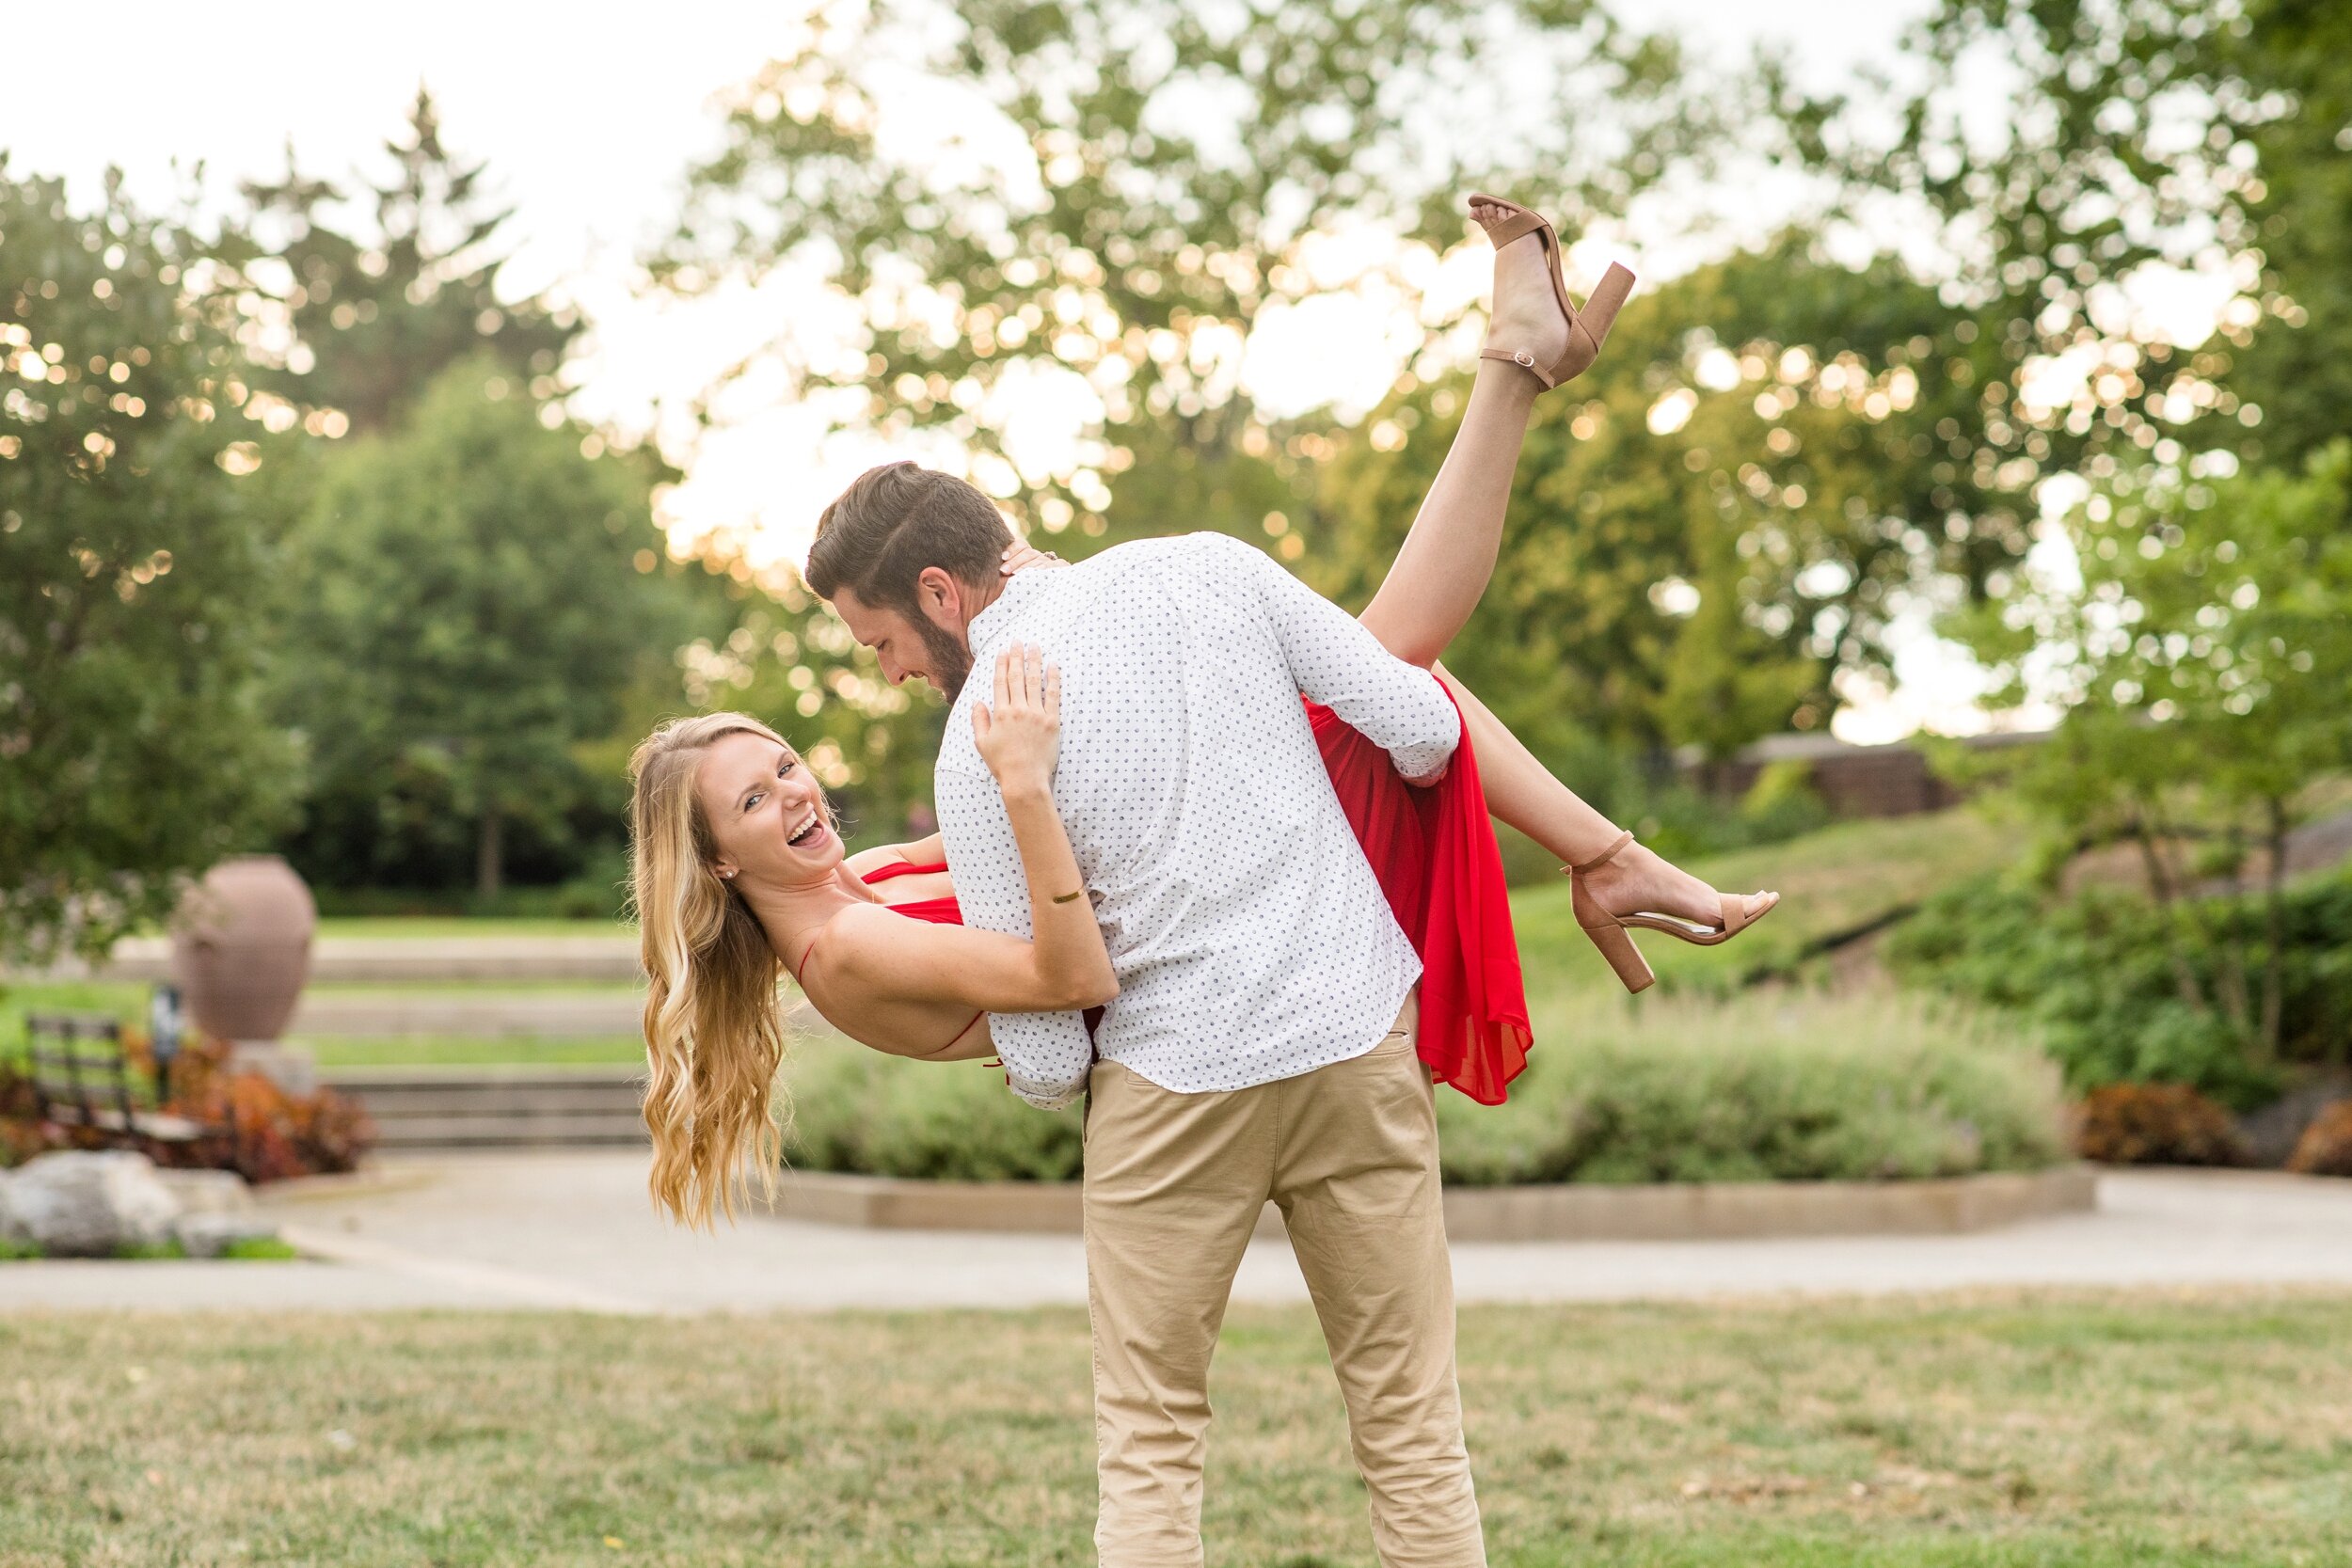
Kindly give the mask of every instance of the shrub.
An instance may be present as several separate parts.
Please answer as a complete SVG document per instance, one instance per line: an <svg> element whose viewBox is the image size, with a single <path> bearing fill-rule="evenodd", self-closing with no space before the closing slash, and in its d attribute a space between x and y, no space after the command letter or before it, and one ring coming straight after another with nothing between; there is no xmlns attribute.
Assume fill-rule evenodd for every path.
<svg viewBox="0 0 2352 1568"><path fill-rule="evenodd" d="M1466 1185L1540 1181L1613 1182L1927 1178L2048 1166L2065 1156L2058 1073L2026 1043L1993 1034L1981 1021L1956 1009L1888 997L1747 996L1723 1006L1680 999L1604 1006L1564 1024L1539 1021L1536 1051L1506 1106L1487 1111L1449 1094L1439 1101L1444 1168L1448 1180Z"/></svg>
<svg viewBox="0 0 2352 1568"><path fill-rule="evenodd" d="M2352 1100L2337 1101L2325 1107L2304 1131L2287 1163L2287 1169L2304 1174L2344 1177L2352 1177Z"/></svg>
<svg viewBox="0 0 2352 1568"><path fill-rule="evenodd" d="M2058 1074L2042 1058L1950 1007L1881 998L1777 1001L1749 997L1725 1008L1686 1001L1611 1005L1539 1023L1536 1058L1503 1108L1481 1108L1447 1091L1439 1100L1444 1172L1457 1185L1569 1180L1611 1181L1913 1178L2042 1167L2065 1157ZM787 1075L796 1102L788 1162L811 1169L950 1180L1071 1180L1081 1169L1080 1118L1075 1111L1047 1116L1013 1099L993 1068L909 1063L828 1038L803 1043Z"/></svg>
<svg viewBox="0 0 2352 1568"><path fill-rule="evenodd" d="M1079 1112L1043 1113L1012 1096L999 1069L977 1063L927 1064L894 1058L828 1036L798 1042L785 1075L793 1103L787 1150L787 1164L820 1170L936 1180L1063 1180L1076 1178L1082 1158Z"/></svg>
<svg viewBox="0 0 2352 1568"><path fill-rule="evenodd" d="M2247 1033L2228 1018L2184 1003L2159 923L2165 918L2146 898L2120 888L2095 886L2060 899L1989 876L1932 897L1886 943L1887 959L1903 978L2030 1017L2076 1091L2114 1083L2184 1083L2238 1111L2250 1108L2276 1095L2280 1075L2249 1053ZM2352 1019L2352 874L2339 873L2298 883L2287 890L2280 1056L2288 1061L2337 1059ZM2202 938L2190 946L2191 968L2207 996L2231 946L2255 941L2265 916L2258 898L2202 900Z"/></svg>
<svg viewBox="0 0 2352 1568"><path fill-rule="evenodd" d="M2116 1084L2096 1087L2084 1099L2076 1136L2076 1150L2086 1159L2106 1164L2140 1164L2233 1165L2244 1162L2236 1128L2228 1111L2189 1085L2174 1084Z"/></svg>
<svg viewBox="0 0 2352 1568"><path fill-rule="evenodd" d="M234 1126L235 1137L174 1149L169 1163L229 1167L256 1183L307 1175L345 1172L355 1169L377 1138L373 1123L357 1103L328 1089L293 1096L264 1075L226 1072L227 1044L207 1039L193 1039L177 1053L171 1065L169 1108L204 1122Z"/></svg>

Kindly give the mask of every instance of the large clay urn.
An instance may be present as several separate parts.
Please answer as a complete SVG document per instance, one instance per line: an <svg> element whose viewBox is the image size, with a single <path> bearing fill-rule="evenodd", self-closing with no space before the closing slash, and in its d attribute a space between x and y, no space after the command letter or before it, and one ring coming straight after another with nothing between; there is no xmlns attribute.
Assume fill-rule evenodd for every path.
<svg viewBox="0 0 2352 1568"><path fill-rule="evenodd" d="M172 969L193 1023L207 1034L231 1041L273 1042L283 1033L306 981L316 918L315 904L304 880L280 858L272 854L231 858L215 866L183 899L174 919Z"/></svg>

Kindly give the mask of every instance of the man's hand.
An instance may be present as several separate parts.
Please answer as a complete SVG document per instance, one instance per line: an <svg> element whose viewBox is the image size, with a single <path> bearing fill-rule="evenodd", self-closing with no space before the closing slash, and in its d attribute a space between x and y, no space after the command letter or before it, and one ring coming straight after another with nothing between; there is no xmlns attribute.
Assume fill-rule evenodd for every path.
<svg viewBox="0 0 2352 1568"><path fill-rule="evenodd" d="M972 721L977 749L1006 796L1049 792L1058 752L1060 704L1060 672L1044 662L1041 648L1016 642L1005 649L996 660L993 703L973 705Z"/></svg>

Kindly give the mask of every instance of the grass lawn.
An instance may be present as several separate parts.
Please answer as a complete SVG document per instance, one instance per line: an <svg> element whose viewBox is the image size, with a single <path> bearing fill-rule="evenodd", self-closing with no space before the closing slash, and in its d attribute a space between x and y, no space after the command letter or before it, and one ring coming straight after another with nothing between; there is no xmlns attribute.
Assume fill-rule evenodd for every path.
<svg viewBox="0 0 2352 1568"><path fill-rule="evenodd" d="M317 922L316 936L328 939L418 939L449 940L471 938L614 937L635 940L636 927L600 919L391 916L388 917L323 917Z"/></svg>
<svg viewBox="0 0 2352 1568"><path fill-rule="evenodd" d="M399 1066L504 1066L515 1065L644 1064L646 1050L641 1038L631 1036L562 1037L315 1037L306 1039L321 1068Z"/></svg>
<svg viewBox="0 0 2352 1568"><path fill-rule="evenodd" d="M1084 1315L1061 1311L641 1320L526 1315L12 1316L0 1328L0 1564L217 1562L906 1565L1091 1563L1092 1478ZM1462 1378L1494 1562L1788 1568L2343 1563L2352 1553L2352 1311L2342 1294L2009 1297L1795 1305L1478 1307L1464 1310ZM1233 1312L1218 1364L1207 1523L1213 1563L1291 1568L1371 1562L1369 1532L1318 1331L1303 1308Z"/></svg>

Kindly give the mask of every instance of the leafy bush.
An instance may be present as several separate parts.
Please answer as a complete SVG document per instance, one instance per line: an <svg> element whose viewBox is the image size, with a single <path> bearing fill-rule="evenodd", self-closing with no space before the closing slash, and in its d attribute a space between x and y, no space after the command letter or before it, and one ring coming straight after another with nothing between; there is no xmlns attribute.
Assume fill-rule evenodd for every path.
<svg viewBox="0 0 2352 1568"><path fill-rule="evenodd" d="M1840 1001L1806 997L1785 1003L1752 997L1726 1008L1688 1002L1613 1006L1539 1025L1536 1057L1505 1107L1487 1110L1446 1092L1438 1100L1445 1175L1455 1183L1915 1178L2045 1166L2064 1157L2058 1075L2041 1057L1950 1009L1878 998ZM1081 1169L1080 1120L1075 1111L1046 1116L1012 1098L993 1068L908 1063L831 1039L806 1042L787 1074L796 1105L788 1161L805 1168L946 1180L1071 1180Z"/></svg>
<svg viewBox="0 0 2352 1568"><path fill-rule="evenodd" d="M2287 1169L2304 1174L2352 1177L2352 1101L2341 1101L2326 1107L2304 1131L2287 1163Z"/></svg>
<svg viewBox="0 0 2352 1568"><path fill-rule="evenodd" d="M1486 1111L1451 1095L1439 1101L1445 1176L1456 1184L1907 1179L2044 1167L2065 1157L2058 1075L2036 1052L1954 1009L1878 996L1845 998L1746 996L1726 1006L1675 999L1600 1009L1564 1027L1539 1022L1535 1053L1506 1106Z"/></svg>
<svg viewBox="0 0 2352 1568"><path fill-rule="evenodd" d="M2184 1002L2155 907L2126 890L2095 886L2060 899L1991 875L1933 896L1887 942L1888 960L1903 977L2028 1016L2078 1091L2120 1081L2186 1084L2235 1109L2249 1109L2275 1094L2280 1081L2273 1065L2256 1059L2243 1028L2224 1014ZM2297 884L2286 891L2280 1057L2284 1060L2342 1060L2352 1030L2352 876L2340 873ZM2232 945L2254 939L2265 915L2257 897L2202 900L2202 937L2188 945L2188 961L2203 994L2210 996Z"/></svg>
<svg viewBox="0 0 2352 1568"><path fill-rule="evenodd" d="M164 1151L167 1162L231 1168L254 1184L307 1175L353 1171L376 1140L374 1125L356 1102L327 1088L293 1096L262 1074L226 1072L228 1046L224 1043L198 1037L183 1047L171 1061L169 1108L203 1122L235 1127L234 1139L211 1139Z"/></svg>
<svg viewBox="0 0 2352 1568"><path fill-rule="evenodd" d="M2076 1139L2077 1151L2086 1159L2106 1164L2143 1164L2235 1165L2244 1162L2234 1120L2219 1104L2186 1085L2117 1084L2095 1087L2082 1103Z"/></svg>
<svg viewBox="0 0 2352 1568"><path fill-rule="evenodd" d="M1081 1123L1077 1110L1045 1114L1012 1096L999 1069L977 1063L932 1064L905 1061L827 1037L800 1042L785 1074L793 1103L787 1163L814 1169L934 1180L1064 1180L1077 1178L1081 1162Z"/></svg>

